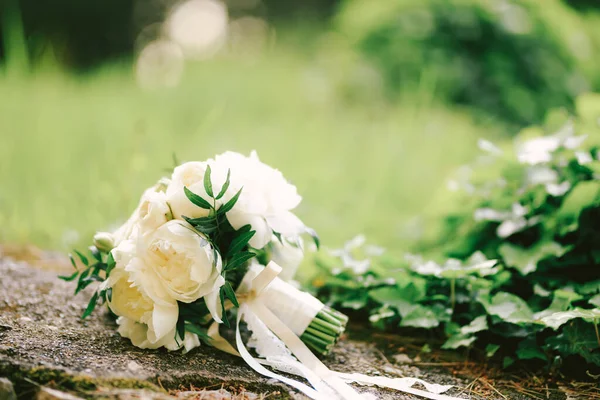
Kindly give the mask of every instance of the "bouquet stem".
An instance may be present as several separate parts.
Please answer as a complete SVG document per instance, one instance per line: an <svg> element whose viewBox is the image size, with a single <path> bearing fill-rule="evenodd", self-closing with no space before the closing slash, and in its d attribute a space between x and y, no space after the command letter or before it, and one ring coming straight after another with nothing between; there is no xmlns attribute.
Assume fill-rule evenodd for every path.
<svg viewBox="0 0 600 400"><path fill-rule="evenodd" d="M316 353L322 355L328 355L333 347L337 342L345 330L346 325L348 321L348 317L341 313L325 305L315 317L310 324L300 337L303 342Z"/></svg>

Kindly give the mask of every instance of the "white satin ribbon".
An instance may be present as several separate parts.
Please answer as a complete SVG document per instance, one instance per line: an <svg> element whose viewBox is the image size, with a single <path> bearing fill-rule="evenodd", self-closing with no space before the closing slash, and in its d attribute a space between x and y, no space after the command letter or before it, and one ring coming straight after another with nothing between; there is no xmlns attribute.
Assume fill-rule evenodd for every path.
<svg viewBox="0 0 600 400"><path fill-rule="evenodd" d="M215 347L232 354L241 356L248 365L261 375L280 381L298 390L314 400L363 400L375 398L372 394L359 394L349 383L389 388L434 400L464 400L459 398L440 394L452 387L433 384L414 378L397 378L373 377L356 373L349 374L333 371L326 367L310 350L293 331L265 306L261 293L281 271L281 267L271 261L251 282L249 289L238 311L236 327L236 340L237 352L218 334L218 325L213 324L209 330L209 335L214 338ZM240 334L240 323L245 315L250 313L254 314L271 331L281 340L298 360L287 359L275 360L269 360L254 358L245 347ZM284 363L286 371L305 378L311 386L276 373L266 368L261 363L276 368ZM416 383L421 383L428 391L417 389L412 387Z"/></svg>

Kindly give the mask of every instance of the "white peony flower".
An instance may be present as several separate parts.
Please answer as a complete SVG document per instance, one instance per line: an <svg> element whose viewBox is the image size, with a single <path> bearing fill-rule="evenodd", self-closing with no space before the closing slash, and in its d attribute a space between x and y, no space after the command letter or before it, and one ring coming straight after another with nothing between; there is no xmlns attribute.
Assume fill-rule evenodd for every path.
<svg viewBox="0 0 600 400"><path fill-rule="evenodd" d="M157 229L139 238L136 247L136 254L127 265L126 270L132 274L132 279L155 303L175 301L190 303L204 297L208 308L215 320L221 322L220 315L219 290L225 281L221 274L222 264L220 257L214 260L215 255L211 246L204 236L194 231L192 227L184 221L173 220L164 224Z"/></svg>
<svg viewBox="0 0 600 400"><path fill-rule="evenodd" d="M143 234L157 228L172 218L171 211L167 202L167 198L165 193L166 183L164 179L144 192L137 207L128 220L118 229L113 234L113 242L116 247L123 241L134 237L139 233Z"/></svg>
<svg viewBox="0 0 600 400"><path fill-rule="evenodd" d="M117 248L113 249L113 255L116 265L109 277L102 285L102 289L110 288L112 292L108 300L108 307L117 315L147 326L145 333L145 339L151 344L157 343L176 327L178 316L178 306L175 300L162 300L155 302L139 287L135 285L129 272L124 269L135 256L135 244L128 240L121 243Z"/></svg>
<svg viewBox="0 0 600 400"><path fill-rule="evenodd" d="M213 182L224 182L229 168L231 172L231 183L222 201L227 202L242 188L241 195L232 210L227 213L227 218L230 224L236 229L248 224L257 232L250 241L251 246L258 249L263 248L271 239L274 231L285 237L294 237L304 232L305 228L303 223L291 212L301 202L301 196L298 195L296 187L287 182L281 172L261 162L254 151L249 157L233 152L226 152L209 161L213 172Z"/></svg>
<svg viewBox="0 0 600 400"><path fill-rule="evenodd" d="M274 231L286 237L294 237L304 232L304 225L291 211L302 201L295 187L286 181L281 172L261 162L255 152L248 157L235 152L226 152L206 162L188 162L176 168L173 174L171 183L167 189L167 200L176 218L186 217L195 218L208 216L209 211L193 204L184 194L184 186L212 204L213 200L208 195L204 187L204 176L208 164L211 168L211 181L215 198L221 190L230 170L230 184L223 196L214 202L216 209L230 200L242 189L241 194L232 210L227 213L227 219L236 230L248 224L257 232L250 241L251 246L259 249L264 247L271 239Z"/></svg>
<svg viewBox="0 0 600 400"><path fill-rule="evenodd" d="M172 351L184 348L184 354L195 348L200 346L200 341L197 335L186 331L183 341L176 332L176 328L172 330L157 342L152 342L148 340L148 325L134 321L126 317L119 317L117 320L119 334L124 337L129 338L134 346L144 349L155 349L164 347Z"/></svg>
<svg viewBox="0 0 600 400"><path fill-rule="evenodd" d="M210 199L204 188L203 179L208 164L205 162L187 162L175 168L172 177L171 181L166 190L166 196L174 217L180 219L184 216L191 218L198 218L207 216L209 211L193 204L187 197L184 191L184 186L194 193L200 196L211 203ZM213 177L214 186L221 185L225 182L225 178L221 181L216 181Z"/></svg>

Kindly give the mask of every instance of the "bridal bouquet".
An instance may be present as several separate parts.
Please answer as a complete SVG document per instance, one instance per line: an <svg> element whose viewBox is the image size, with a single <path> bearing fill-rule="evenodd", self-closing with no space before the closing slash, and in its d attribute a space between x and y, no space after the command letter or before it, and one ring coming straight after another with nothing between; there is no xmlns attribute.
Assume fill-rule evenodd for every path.
<svg viewBox="0 0 600 400"><path fill-rule="evenodd" d="M318 248L318 237L291 211L302 201L295 187L286 181L280 172L262 163L254 152L249 157L233 152L227 152L203 162L187 162L175 168L170 178L164 178L144 192L137 207L129 219L113 233L101 232L96 234L88 256L75 252L81 263L70 257L76 272L62 279L77 282L76 293L95 282L100 282L83 314L84 318L91 314L98 302L106 303L111 312L117 316L118 332L140 348L194 349L202 342L243 358L258 373L281 380L315 399L362 398L347 382L354 382L391 387L417 394L428 393L410 387L415 381L408 382L354 374L343 374L328 370L315 355L327 355L344 331L348 318L327 306L311 295L296 288L291 280L303 257L304 245L303 234L311 235ZM223 338L218 330L221 325L235 329L236 348ZM277 374L263 365L304 377L311 386ZM242 339L239 326L243 320L253 334L246 344ZM438 393L448 387L425 386ZM251 355L246 346L254 348L257 358ZM235 316L235 325L229 321Z"/></svg>

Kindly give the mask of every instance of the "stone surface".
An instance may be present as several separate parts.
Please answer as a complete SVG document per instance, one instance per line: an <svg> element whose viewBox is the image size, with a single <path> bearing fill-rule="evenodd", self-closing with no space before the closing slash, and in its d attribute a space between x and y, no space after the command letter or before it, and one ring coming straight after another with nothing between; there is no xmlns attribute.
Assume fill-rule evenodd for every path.
<svg viewBox="0 0 600 400"><path fill-rule="evenodd" d="M304 398L285 385L259 376L240 359L207 346L196 349L187 354L162 350L143 350L132 346L130 342L117 334L114 323L106 312L96 312L86 320L79 318L90 296L90 291L73 297L74 285L58 280L55 272L32 268L22 262L15 262L0 258L0 376L5 376L12 380L19 398L30 398L44 385L87 398L194 398L179 396L185 393L203 393L208 396L196 398ZM410 365L392 364L365 332L356 332L340 342L332 355L323 360L330 368L343 372L355 372L386 376L416 376L434 383L457 385L451 393L458 394L466 383L441 370L422 370ZM412 399L416 397L389 390L359 387L360 391L374 393L381 399ZM212 393L210 397L206 392L227 389L226 393ZM477 398L463 393L462 398ZM366 340L352 339L365 336ZM134 393L147 393L143 397Z"/></svg>
<svg viewBox="0 0 600 400"><path fill-rule="evenodd" d="M0 378L0 400L16 400L16 394L12 383L9 379L5 378Z"/></svg>

